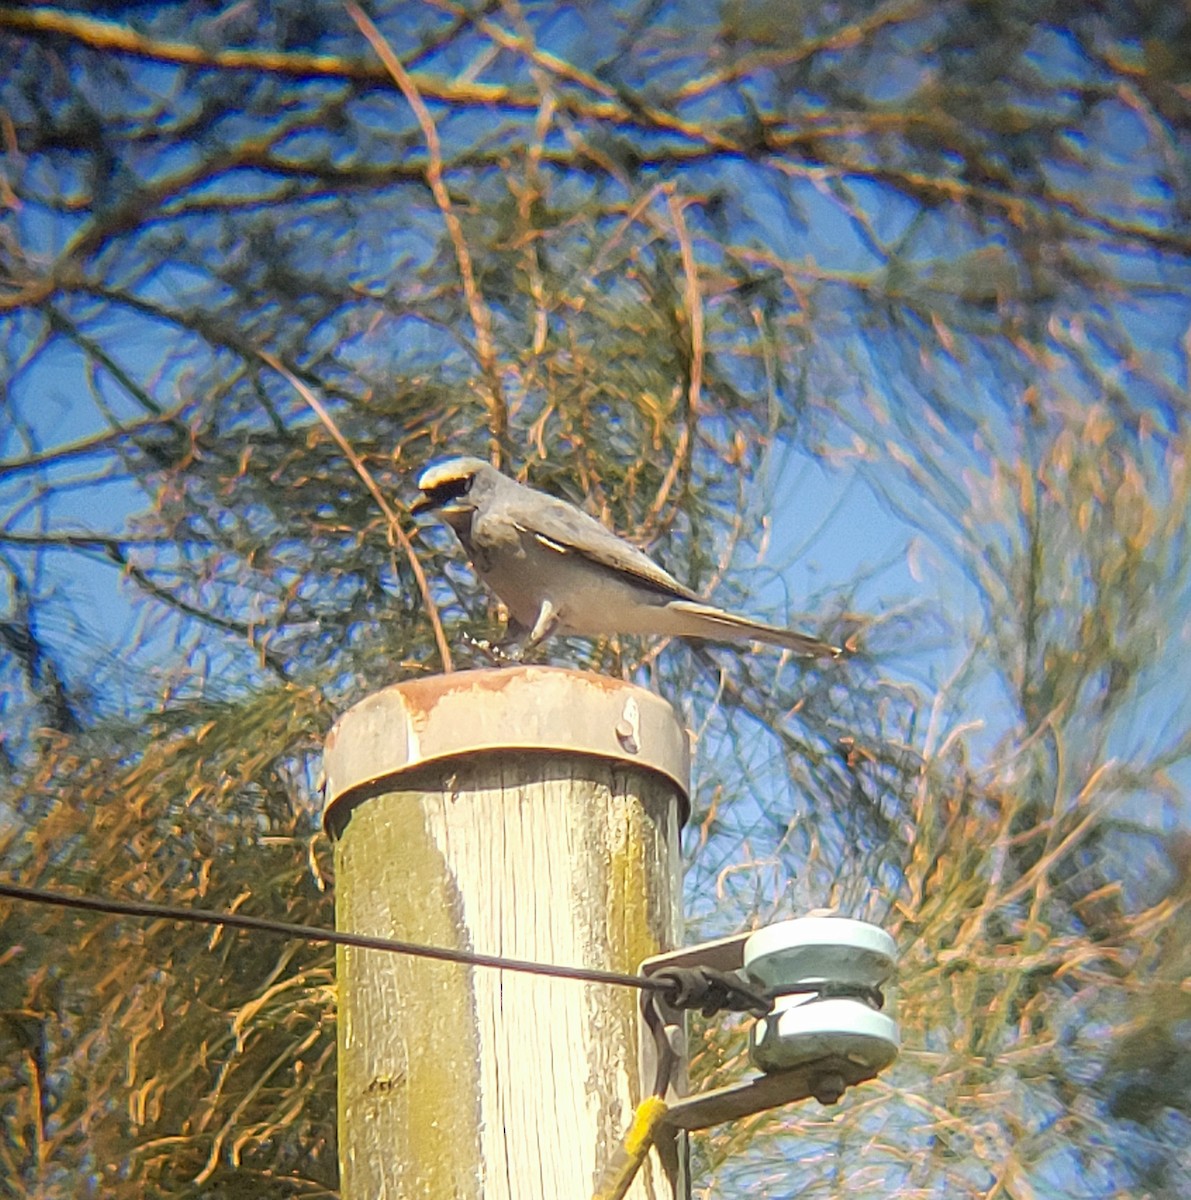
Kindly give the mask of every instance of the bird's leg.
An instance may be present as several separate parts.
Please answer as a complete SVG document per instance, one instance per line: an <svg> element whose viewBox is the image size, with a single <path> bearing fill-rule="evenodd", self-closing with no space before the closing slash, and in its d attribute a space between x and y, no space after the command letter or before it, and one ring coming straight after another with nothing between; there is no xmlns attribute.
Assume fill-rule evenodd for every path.
<svg viewBox="0 0 1191 1200"><path fill-rule="evenodd" d="M510 665L520 663L531 644L530 640L531 630L509 614L506 621L505 635L492 648L500 660L502 665Z"/></svg>
<svg viewBox="0 0 1191 1200"><path fill-rule="evenodd" d="M526 651L531 645L531 630L510 616L506 624L505 635L497 641L493 642L483 639L469 638L470 644L484 655L492 665L500 667L519 664Z"/></svg>
<svg viewBox="0 0 1191 1200"><path fill-rule="evenodd" d="M479 651L495 666L515 665L523 661L526 654L533 650L552 633L560 617L549 600L543 602L533 628L529 629L510 616L507 623L505 637L494 643L468 636L466 640L471 647Z"/></svg>
<svg viewBox="0 0 1191 1200"><path fill-rule="evenodd" d="M512 653L507 649L505 642L492 642L487 639L480 639L468 634L463 634L463 641L471 649L480 653L492 666L499 667L510 665L518 661L520 655Z"/></svg>
<svg viewBox="0 0 1191 1200"><path fill-rule="evenodd" d="M558 622L559 615L549 600L544 600L531 630L510 616L506 629L506 637L490 648L490 652L501 659L503 663L518 663L552 633Z"/></svg>

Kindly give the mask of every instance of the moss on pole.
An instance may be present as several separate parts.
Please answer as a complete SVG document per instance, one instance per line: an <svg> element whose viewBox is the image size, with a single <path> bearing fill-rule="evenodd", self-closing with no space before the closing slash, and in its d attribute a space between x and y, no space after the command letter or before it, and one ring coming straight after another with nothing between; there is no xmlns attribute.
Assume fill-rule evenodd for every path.
<svg viewBox="0 0 1191 1200"><path fill-rule="evenodd" d="M336 923L342 929L560 965L635 971L643 958L675 945L680 933L678 832L686 804L687 745L684 731L669 705L642 689L590 674L532 667L458 673L395 686L368 698L342 717L326 743L327 823L336 841ZM638 1069L638 994L634 989L442 963L350 948L339 951L339 1070L341 1175L344 1200L391 1196L486 1198L589 1194L643 1098ZM632 1195L673 1196L678 1185L653 1157L636 1182Z"/></svg>

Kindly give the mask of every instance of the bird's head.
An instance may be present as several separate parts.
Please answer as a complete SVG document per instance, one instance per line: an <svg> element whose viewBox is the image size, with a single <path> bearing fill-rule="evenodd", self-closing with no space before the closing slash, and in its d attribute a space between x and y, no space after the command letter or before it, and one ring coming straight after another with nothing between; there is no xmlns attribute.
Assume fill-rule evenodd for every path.
<svg viewBox="0 0 1191 1200"><path fill-rule="evenodd" d="M494 477L499 480L499 474L486 461L473 457L457 457L431 464L423 471L417 482L420 494L410 507L412 513L436 512L451 526L468 522L487 490L491 488Z"/></svg>

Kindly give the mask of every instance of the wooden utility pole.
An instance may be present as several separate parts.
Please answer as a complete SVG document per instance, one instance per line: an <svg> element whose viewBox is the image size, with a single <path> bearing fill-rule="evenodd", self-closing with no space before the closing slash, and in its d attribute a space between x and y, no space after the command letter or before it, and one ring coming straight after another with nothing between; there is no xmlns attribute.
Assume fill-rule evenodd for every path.
<svg viewBox="0 0 1191 1200"><path fill-rule="evenodd" d="M669 705L651 692L605 677L553 668L513 667L457 673L398 684L367 698L341 717L325 744L326 824L335 841L336 919L339 929L540 962L634 972L645 957L676 946L680 935L679 827L685 817L688 762L687 734ZM590 1196L643 1098L638 1069L638 992L633 989L415 959L374 950L339 948L339 1156L343 1200L417 1197L426 1200L531 1200ZM629 1196L670 1200L679 1186L652 1155Z"/></svg>

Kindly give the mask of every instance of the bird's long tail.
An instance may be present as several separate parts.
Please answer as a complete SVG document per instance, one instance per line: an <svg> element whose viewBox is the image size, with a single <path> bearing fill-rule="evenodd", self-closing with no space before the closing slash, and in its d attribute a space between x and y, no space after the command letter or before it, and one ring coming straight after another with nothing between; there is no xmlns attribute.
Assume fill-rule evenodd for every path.
<svg viewBox="0 0 1191 1200"><path fill-rule="evenodd" d="M806 657L837 658L844 652L841 648L796 631L745 618L711 606L684 600L672 600L666 606L672 615L679 617L682 628L674 630L684 636L705 638L709 640L757 641L778 646Z"/></svg>

